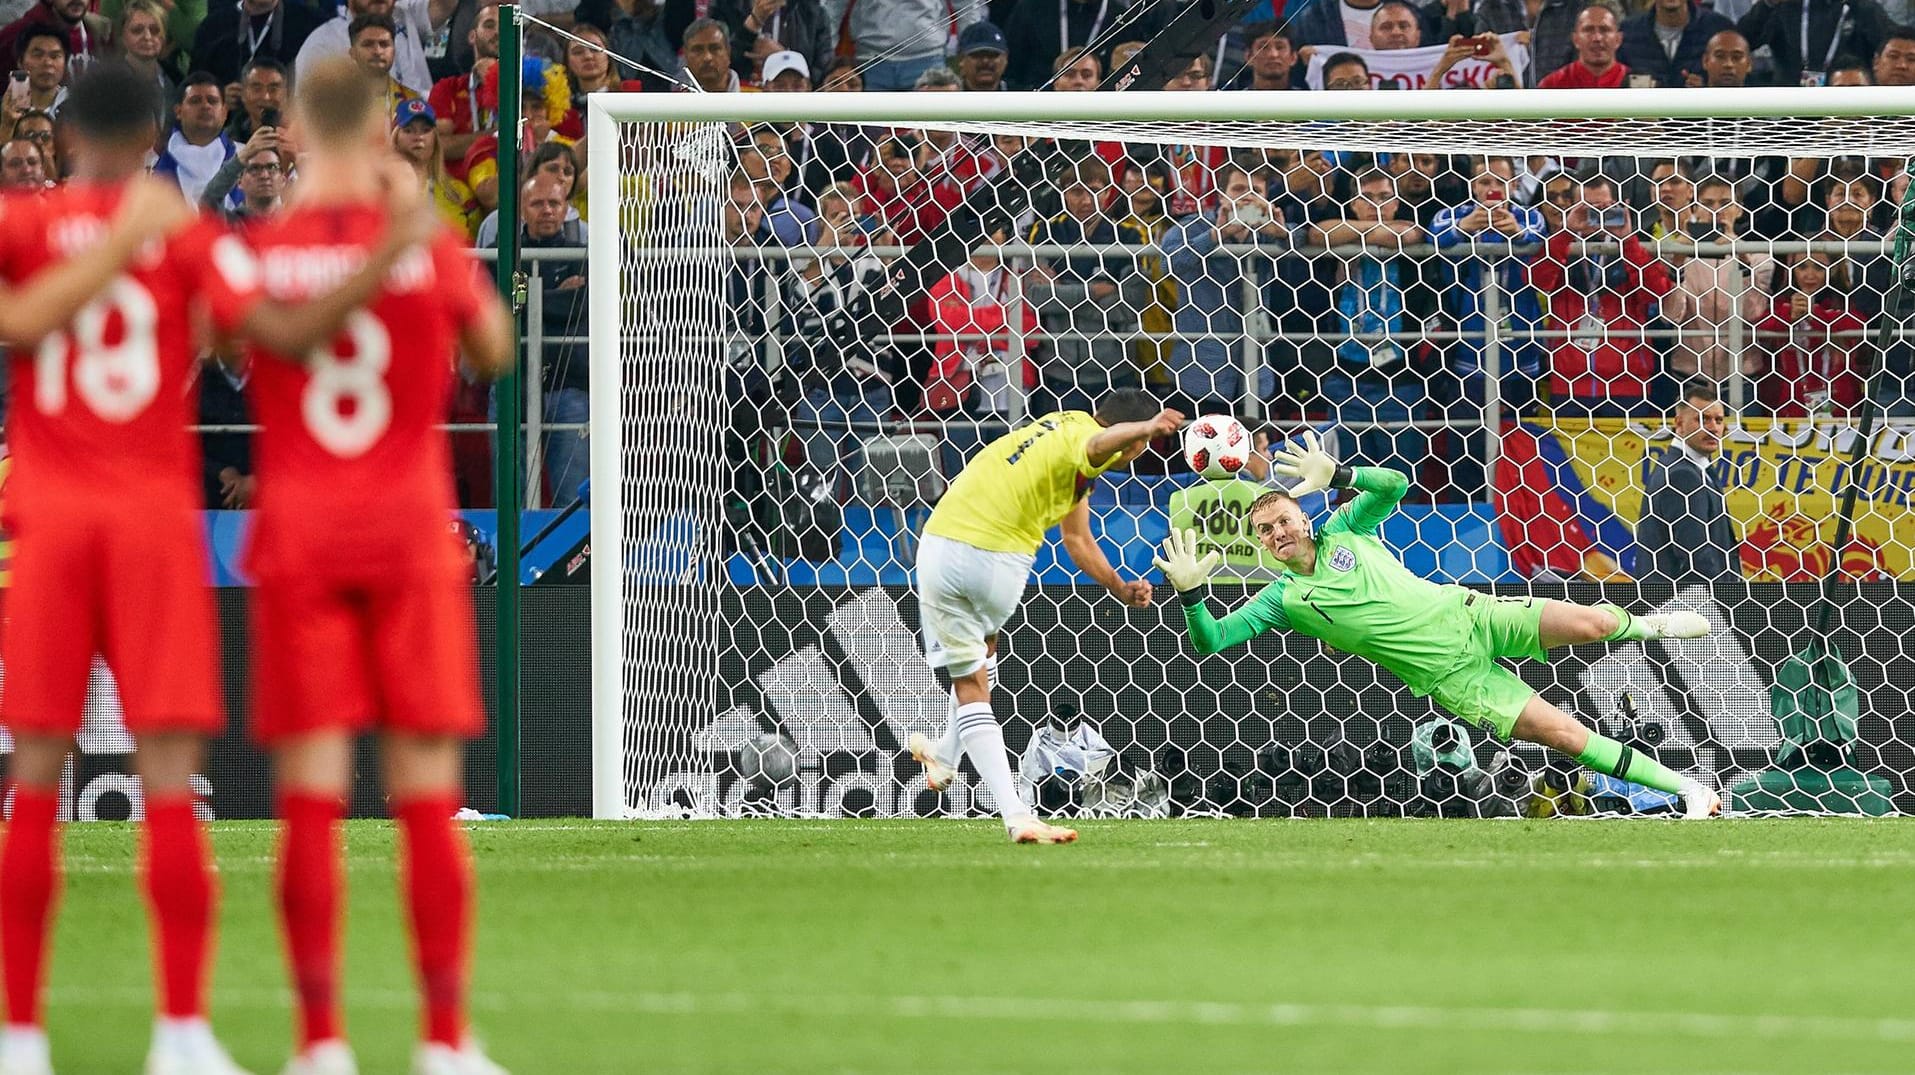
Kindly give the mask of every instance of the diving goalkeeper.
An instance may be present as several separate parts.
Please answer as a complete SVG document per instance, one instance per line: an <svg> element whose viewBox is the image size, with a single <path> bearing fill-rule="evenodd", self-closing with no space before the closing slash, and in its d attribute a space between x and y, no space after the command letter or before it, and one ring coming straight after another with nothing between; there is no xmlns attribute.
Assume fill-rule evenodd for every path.
<svg viewBox="0 0 1915 1075"><path fill-rule="evenodd" d="M1707 619L1692 611L1638 617L1613 604L1589 606L1551 599L1490 597L1457 585L1439 585L1411 574L1375 534L1407 490L1407 478L1392 469L1341 467L1307 431L1303 450L1273 452L1274 472L1300 480L1289 492L1266 492L1248 508L1252 532L1285 570L1247 603L1218 621L1204 604L1204 585L1219 562L1217 552L1198 558L1194 531L1169 534L1156 564L1179 592L1190 637L1199 653L1215 653L1275 628L1298 631L1387 668L1419 696L1430 696L1447 711L1506 740L1516 738L1563 752L1596 771L1680 796L1688 819L1720 814L1719 794L1579 722L1532 690L1496 658L1527 657L1546 660L1550 648L1594 642L1701 637L1711 629ZM1360 494L1314 535L1294 498L1330 487L1358 489Z"/></svg>

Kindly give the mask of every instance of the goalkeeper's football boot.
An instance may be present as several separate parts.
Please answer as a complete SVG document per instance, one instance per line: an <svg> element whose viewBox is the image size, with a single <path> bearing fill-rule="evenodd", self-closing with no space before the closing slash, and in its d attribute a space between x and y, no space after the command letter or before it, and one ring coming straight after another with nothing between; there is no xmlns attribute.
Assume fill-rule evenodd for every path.
<svg viewBox="0 0 1915 1075"><path fill-rule="evenodd" d="M313 1044L290 1060L281 1075L359 1075L355 1057L349 1045L344 1040L331 1039Z"/></svg>
<svg viewBox="0 0 1915 1075"><path fill-rule="evenodd" d="M1720 816L1722 812L1722 800L1719 794L1699 781L1691 779L1684 784L1680 792L1684 807L1684 818L1688 820L1697 820Z"/></svg>
<svg viewBox="0 0 1915 1075"><path fill-rule="evenodd" d="M1019 844L1060 844L1074 842L1078 835L1075 830L1051 825L1033 817L1008 819L1006 823L1007 835L1012 842Z"/></svg>
<svg viewBox="0 0 1915 1075"><path fill-rule="evenodd" d="M457 1051L440 1043L422 1043L415 1051L411 1075L510 1075L506 1070L488 1058L476 1041L469 1040Z"/></svg>
<svg viewBox="0 0 1915 1075"><path fill-rule="evenodd" d="M1705 617L1698 613L1690 611L1680 611L1664 614L1653 614L1640 617L1641 621L1652 628L1655 638L1688 639L1703 637L1711 632L1711 625Z"/></svg>
<svg viewBox="0 0 1915 1075"><path fill-rule="evenodd" d="M927 787L932 791L943 792L950 784L956 774L956 766L944 763L935 755L935 744L922 733L914 732L909 736L908 745L911 755L924 769Z"/></svg>
<svg viewBox="0 0 1915 1075"><path fill-rule="evenodd" d="M52 1075L49 1044L45 1033L37 1028L10 1028L0 1035L0 1075Z"/></svg>
<svg viewBox="0 0 1915 1075"><path fill-rule="evenodd" d="M202 1021L175 1033L157 1032L145 1064L144 1075L250 1075L235 1062L213 1035L210 1027Z"/></svg>

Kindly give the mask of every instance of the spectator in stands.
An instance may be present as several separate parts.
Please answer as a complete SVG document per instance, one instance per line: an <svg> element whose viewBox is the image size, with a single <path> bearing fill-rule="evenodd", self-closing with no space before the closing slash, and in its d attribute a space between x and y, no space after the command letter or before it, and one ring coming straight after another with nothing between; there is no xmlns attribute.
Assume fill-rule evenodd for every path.
<svg viewBox="0 0 1915 1075"><path fill-rule="evenodd" d="M863 92L865 88L864 80L856 61L847 57L838 57L829 64L818 87L818 92Z"/></svg>
<svg viewBox="0 0 1915 1075"><path fill-rule="evenodd" d="M1446 85L1446 77L1456 65L1466 60L1480 60L1489 64L1495 73L1487 78L1485 89L1511 89L1519 87L1520 82L1507 50L1499 36L1487 33L1479 36L1452 35L1444 51L1428 74L1424 88L1428 90L1459 88Z"/></svg>
<svg viewBox="0 0 1915 1075"><path fill-rule="evenodd" d="M165 109L177 102L178 90L172 78L162 67L161 60L168 50L165 9L155 0L127 0L114 27L114 42L124 62L150 79L159 87L158 107ZM155 115L156 126L164 127L164 114Z"/></svg>
<svg viewBox="0 0 1915 1075"><path fill-rule="evenodd" d="M1061 0L1054 2L1020 2L1000 19L1004 37L1015 43L1004 80L1018 89L1042 88L1053 73L1054 59L1069 48L1086 48L1100 52L1109 44L1107 37L1114 26L1124 26L1129 39L1147 40L1162 28L1164 20L1147 0Z"/></svg>
<svg viewBox="0 0 1915 1075"><path fill-rule="evenodd" d="M874 92L911 90L924 70L944 65L946 41L953 31L961 34L969 25L985 17L984 0L887 0L881 4L864 0L825 0L824 7L829 27L845 26L853 50L863 72L865 88ZM1045 61L1061 47L1036 56Z"/></svg>
<svg viewBox="0 0 1915 1075"><path fill-rule="evenodd" d="M769 71L759 77L760 67L774 54L789 51L804 57L807 80L811 71L823 69L835 52L840 22L829 17L819 0L712 0L709 16L726 24L732 41L731 66L741 79L755 80L761 85L771 82Z"/></svg>
<svg viewBox="0 0 1915 1075"><path fill-rule="evenodd" d="M1853 249L1852 244L1875 244L1883 241L1883 234L1871 224L1871 216L1880 200L1879 187L1872 176L1862 175L1847 179L1831 180L1824 185L1822 195L1825 225L1816 235L1817 241L1838 244L1841 251L1839 259L1845 268L1850 306L1858 315L1871 320L1881 309L1882 300L1893 284L1894 272L1892 252L1883 250L1868 251Z"/></svg>
<svg viewBox="0 0 1915 1075"><path fill-rule="evenodd" d="M686 29L683 47L684 66L677 76L680 83L706 93L739 92L742 88L739 76L730 66L730 32L725 23L709 18L695 20Z"/></svg>
<svg viewBox="0 0 1915 1075"><path fill-rule="evenodd" d="M10 54L24 56L19 45L30 30L50 30L61 45L63 61L75 72L81 70L89 60L108 51L111 27L105 17L89 13L90 0L39 0L15 21L0 30L0 55Z"/></svg>
<svg viewBox="0 0 1915 1075"><path fill-rule="evenodd" d="M347 0L345 11L313 30L300 49L294 63L295 80L317 60L328 56L347 55L352 51L351 25L362 15L377 15L389 18L394 26L393 58L389 64L391 76L418 97L424 97L433 88L423 43L435 39L439 30L445 25L457 0Z"/></svg>
<svg viewBox="0 0 1915 1075"><path fill-rule="evenodd" d="M1298 58L1295 33L1290 26L1272 21L1251 23L1243 32L1246 42L1245 67L1226 89L1285 90L1296 88L1293 80Z"/></svg>
<svg viewBox="0 0 1915 1075"><path fill-rule="evenodd" d="M1216 172L1229 157L1224 147L1186 144L1149 143L1128 146L1130 160L1155 181L1161 181L1168 216L1180 220L1213 206L1217 190ZM1165 91L1193 92L1211 90L1211 59L1205 54L1192 59L1185 69L1166 83Z"/></svg>
<svg viewBox="0 0 1915 1075"><path fill-rule="evenodd" d="M1333 361L1321 378L1321 391L1334 419L1355 433L1356 450L1344 458L1414 473L1426 457L1426 435L1413 428L1379 429L1370 423L1404 423L1423 419L1427 394L1420 337L1436 309L1437 291L1423 273L1437 268L1402 255L1402 247L1426 239L1410 208L1399 199L1394 178L1384 170L1372 167L1356 176L1354 193L1345 206L1332 206L1305 233L1308 243L1325 247L1359 246L1361 252L1322 259L1318 264L1327 275L1333 303Z"/></svg>
<svg viewBox="0 0 1915 1075"><path fill-rule="evenodd" d="M1618 59L1629 71L1652 80L1654 85L1665 87L1681 87L1689 84L1689 76L1699 70L1709 41L1717 33L1734 30L1733 22L1713 11L1701 8L1692 0L1653 0L1650 9L1627 19L1621 26L1622 36Z"/></svg>
<svg viewBox="0 0 1915 1075"><path fill-rule="evenodd" d="M1849 308L1847 280L1831 279L1847 266L1831 265L1828 254L1812 251L1794 256L1788 280L1764 318L1756 326L1756 342L1768 358L1768 369L1760 384L1759 397L1773 417L1796 418L1819 414L1849 415L1863 397L1867 348L1864 322Z"/></svg>
<svg viewBox="0 0 1915 1075"><path fill-rule="evenodd" d="M209 510L237 510L251 506L256 490L251 453L252 434L243 431L225 430L200 433L205 506ZM198 388L198 421L202 426L243 427L254 422L245 394L251 366L243 351L215 352L215 360L201 365Z"/></svg>
<svg viewBox="0 0 1915 1075"><path fill-rule="evenodd" d="M606 29L611 53L635 61L642 66L636 67L621 61L618 65L618 76L638 79L649 92L667 91L679 81L675 76L680 68L675 36L669 23L673 21L664 4L658 0L623 0L615 5L608 5Z"/></svg>
<svg viewBox="0 0 1915 1075"><path fill-rule="evenodd" d="M1723 497L1728 475L1719 455L1727 426L1726 413L1713 384L1699 379L1684 386L1671 418L1676 442L1649 465L1635 536L1639 551L1638 576L1680 586L1697 585L1712 586L1740 578L1739 538Z"/></svg>
<svg viewBox="0 0 1915 1075"><path fill-rule="evenodd" d="M1439 249L1450 249L1466 243L1505 247L1540 243L1547 233L1542 212L1512 202L1516 162L1504 157L1472 157L1469 201L1438 210L1430 227L1430 238ZM1464 379L1480 378L1485 315L1483 309L1485 277L1493 267L1502 305L1516 332L1538 324L1541 316L1521 258L1500 256L1464 258L1446 262L1453 286L1444 291L1444 307L1462 334L1452 365ZM1541 357L1530 342L1518 341L1505 345L1504 371L1527 367L1531 378L1540 373ZM1517 402L1528 393L1516 392ZM1474 398L1481 400L1480 383Z"/></svg>
<svg viewBox="0 0 1915 1075"><path fill-rule="evenodd" d="M959 40L956 64L962 90L992 92L1008 89L1004 77L1008 59L1008 46L1004 33L988 21L980 21L966 28Z"/></svg>
<svg viewBox="0 0 1915 1075"><path fill-rule="evenodd" d="M1840 56L1831 64L1827 85L1831 87L1858 86L1867 86L1875 84L1870 65L1857 57L1849 56Z"/></svg>
<svg viewBox="0 0 1915 1075"><path fill-rule="evenodd" d="M209 4L192 40L191 55L196 66L213 74L223 86L243 80L244 70L255 61L271 59L289 71L308 36L326 20L312 5L284 0L238 0L234 3Z"/></svg>
<svg viewBox="0 0 1915 1075"><path fill-rule="evenodd" d="M369 13L354 17L349 26L349 57L368 75L380 81L384 87L386 112L391 115L403 101L418 99L422 96L392 76L397 28L393 20L385 14Z"/></svg>
<svg viewBox="0 0 1915 1075"><path fill-rule="evenodd" d="M586 266L582 258L539 262L538 270L542 281L544 350L538 365L542 387L542 417L548 425L584 425L589 419L589 378L584 346L555 340L584 336L587 305ZM577 221L567 221L568 193L561 181L549 175L533 175L523 186L521 200L522 229L519 242L524 249L583 248L586 240ZM545 473L556 507L570 505L589 472L589 441L582 429L547 432L543 446Z"/></svg>
<svg viewBox="0 0 1915 1075"><path fill-rule="evenodd" d="M1774 83L1779 86L1825 85L1828 71L1839 55L1875 56L1888 34L1888 19L1876 0L1757 0L1740 19L1736 27L1754 50L1768 46L1772 59ZM1802 40L1806 27L1807 45Z"/></svg>
<svg viewBox="0 0 1915 1075"><path fill-rule="evenodd" d="M1055 61L1050 87L1055 92L1083 92L1096 90L1102 77L1101 66L1096 55L1079 48L1072 48L1060 54Z"/></svg>
<svg viewBox="0 0 1915 1075"><path fill-rule="evenodd" d="M39 191L49 187L50 174L45 157L38 144L25 138L15 137L0 145L0 188L13 191Z"/></svg>
<svg viewBox="0 0 1915 1075"><path fill-rule="evenodd" d="M10 137L34 142L41 150L51 181L58 182L63 176L52 116L43 111L31 110L24 113L12 124Z"/></svg>
<svg viewBox="0 0 1915 1075"><path fill-rule="evenodd" d="M438 144L437 118L427 101L413 99L401 103L396 109L393 120L392 143L399 156L411 164L423 187L446 222L469 243L475 237L477 222L477 204L468 186L447 174L444 156ZM570 148L552 143L546 143L570 158Z"/></svg>
<svg viewBox="0 0 1915 1075"><path fill-rule="evenodd" d="M1581 0L1479 0L1473 0L1472 11L1476 31L1500 34L1529 31L1531 81L1574 60L1576 55L1573 39L1581 8Z"/></svg>
<svg viewBox="0 0 1915 1075"><path fill-rule="evenodd" d="M224 212L229 223L239 226L273 215L282 208L282 199L287 186L286 164L276 148L265 148L248 156L241 167L238 182L240 202Z"/></svg>
<svg viewBox="0 0 1915 1075"><path fill-rule="evenodd" d="M542 176L557 180L567 200L566 222L570 224L584 220L579 210L584 193L581 186L573 148L558 142L547 142L540 145L521 165L521 176L527 180ZM486 214L479 224L474 241L475 247L490 248L497 244L499 213L494 210Z"/></svg>
<svg viewBox="0 0 1915 1075"><path fill-rule="evenodd" d="M1696 199L1696 185L1681 161L1664 157L1649 164L1648 178L1653 188L1653 204L1644 230L1650 238L1659 240L1682 234Z"/></svg>
<svg viewBox="0 0 1915 1075"><path fill-rule="evenodd" d="M1378 164L1392 179L1395 195L1400 205L1408 211L1412 220L1427 234L1437 212L1446 204L1452 204L1467 196L1467 182L1457 180L1450 168L1449 159L1436 153L1390 153L1379 159ZM1439 197L1437 191L1439 183L1445 190Z"/></svg>
<svg viewBox="0 0 1915 1075"><path fill-rule="evenodd" d="M202 192L224 164L237 154L238 147L224 132L226 109L222 87L211 73L196 72L185 81L181 102L175 107L176 124L153 168L154 174L174 178L189 201L197 202Z"/></svg>
<svg viewBox="0 0 1915 1075"><path fill-rule="evenodd" d="M1378 51L1404 50L1422 47L1421 24L1416 10L1403 0L1384 0L1373 10L1369 34L1372 48Z"/></svg>
<svg viewBox="0 0 1915 1075"><path fill-rule="evenodd" d="M1139 310L1149 301L1148 286L1138 275L1134 252L1071 256L1039 255L1025 290L1054 349L1040 371L1042 399L1033 404L1035 411L1094 408L1094 401L1110 389L1140 386L1141 377L1132 359L1131 337L1139 328ZM1142 246L1147 240L1143 232L1120 227L1106 209L1109 175L1101 160L1080 162L1061 176L1063 212L1032 225L1026 238L1032 246Z"/></svg>
<svg viewBox="0 0 1915 1075"><path fill-rule="evenodd" d="M9 93L0 93L0 136L11 137L14 126L29 112L40 112L51 118L56 117L65 96L66 54L63 35L52 28L33 26L22 32L16 44L18 66L26 72L28 89L24 101Z"/></svg>
<svg viewBox="0 0 1915 1075"><path fill-rule="evenodd" d="M1897 25L1889 27L1873 59L1872 72L1874 84L1884 86L1915 86L1915 28Z"/></svg>
<svg viewBox="0 0 1915 1075"><path fill-rule="evenodd" d="M945 220L951 210L961 199L961 192L951 184L935 182L925 173L932 157L928 150L904 138L889 138L878 146L872 164L860 170L851 182L862 198L859 208L861 215L874 216L895 229L900 239L908 245L918 242Z"/></svg>
<svg viewBox="0 0 1915 1075"><path fill-rule="evenodd" d="M471 72L437 80L427 99L438 122L440 143L444 152L449 174L462 182L466 181L465 157L479 136L497 130L496 110L481 107L481 86L488 70L498 63L499 29L499 9L497 4L486 4L478 12L467 37L475 58Z"/></svg>
<svg viewBox="0 0 1915 1075"><path fill-rule="evenodd" d="M570 86L561 68L541 57L526 57L521 66L523 114L522 145L541 146L548 142L570 145L572 141L555 130L571 109ZM466 154L464 182L471 188L482 210L491 213L497 206L499 136L495 130L476 136ZM478 106L484 113L496 115L501 65L491 64L480 81Z"/></svg>
<svg viewBox="0 0 1915 1075"><path fill-rule="evenodd" d="M1619 88L1626 85L1629 68L1617 59L1622 38L1615 10L1602 2L1584 5L1577 17L1573 39L1577 59L1545 75L1538 84L1540 88Z"/></svg>
<svg viewBox="0 0 1915 1075"><path fill-rule="evenodd" d="M1172 312L1178 302L1178 290L1168 271L1163 255L1140 253L1136 260L1136 269L1149 288L1149 298L1138 315L1141 331L1152 337L1138 340L1135 350L1137 366L1152 380L1167 378L1167 361L1171 347L1170 338L1174 325ZM1140 235L1160 250L1172 223L1165 212L1162 194L1141 172L1125 161L1119 174L1117 201L1111 210L1120 232Z"/></svg>
<svg viewBox="0 0 1915 1075"><path fill-rule="evenodd" d="M812 90L810 70L804 56L794 51L783 51L766 58L763 67L762 89L769 92L802 93Z"/></svg>
<svg viewBox="0 0 1915 1075"><path fill-rule="evenodd" d="M780 336L785 342L785 363L799 396L792 414L808 463L842 494L851 484L862 438L891 416L896 406L896 385L905 374L902 355L887 338L905 314L903 298L888 280L891 259L864 252L795 259L784 279ZM850 205L840 197L815 222L815 245L826 248L852 248L864 245Z"/></svg>
<svg viewBox="0 0 1915 1075"><path fill-rule="evenodd" d="M1746 343L1748 328L1763 319L1767 311L1764 291L1752 281L1771 272L1764 267L1758 274L1756 262L1768 263L1769 256L1745 253L1734 256L1704 255L1675 259L1675 286L1662 303L1662 314L1679 333L1668 355L1668 373L1682 382L1699 375L1721 384L1739 367L1743 376L1754 377L1761 371L1761 349L1744 345L1739 357L1730 345L1733 337ZM1664 238L1666 242L1681 245L1693 243L1726 244L1741 238L1744 213L1731 183L1721 176L1706 176L1696 184L1696 201L1682 217L1682 229Z"/></svg>
<svg viewBox="0 0 1915 1075"><path fill-rule="evenodd" d="M1367 62L1354 53L1340 52L1328 58L1323 67L1323 82L1325 90L1367 90L1372 88Z"/></svg>
<svg viewBox="0 0 1915 1075"><path fill-rule="evenodd" d="M1597 173L1581 181L1577 202L1567 213L1564 230L1551 235L1530 269L1530 280L1545 296L1551 330L1556 333L1551 358L1552 408L1558 416L1624 416L1641 412L1657 371L1655 353L1641 335L1654 307L1673 287L1666 265L1652 257L1631 228L1628 211L1618 200L1614 180ZM1572 250L1572 245L1584 241L1620 244L1619 252Z"/></svg>
<svg viewBox="0 0 1915 1075"><path fill-rule="evenodd" d="M1689 85L1716 88L1737 88L1747 85L1752 68L1752 56L1748 41L1735 29L1725 29L1711 36L1705 47L1701 64L1702 74L1698 77L1692 73L1685 78Z"/></svg>
<svg viewBox="0 0 1915 1075"><path fill-rule="evenodd" d="M1168 229L1162 241L1165 259L1177 292L1173 318L1177 334L1171 348L1168 367L1180 394L1200 413L1211 406L1233 414L1247 396L1238 336L1246 330L1245 292L1260 296L1273 275L1270 259L1227 250L1222 247L1264 246L1279 247L1290 241L1291 230L1273 209L1254 178L1238 165L1225 163L1217 170L1221 186L1217 207L1183 218ZM1254 387L1260 399L1273 390L1273 376L1263 371Z"/></svg>
<svg viewBox="0 0 1915 1075"><path fill-rule="evenodd" d="M760 200L776 241L785 245L802 245L816 215L809 205L793 196L794 190L792 163L777 132L766 128L758 131L753 148L739 151L739 166L760 187Z"/></svg>
<svg viewBox="0 0 1915 1075"><path fill-rule="evenodd" d="M1374 47L1371 38L1371 20L1382 0L1353 3L1345 1L1337 4L1314 3L1306 6L1300 15L1288 21L1296 33L1296 40L1307 49L1321 48L1336 50L1348 48L1369 49Z"/></svg>
<svg viewBox="0 0 1915 1075"><path fill-rule="evenodd" d="M263 57L248 62L239 79L239 107L231 110L225 133L236 142L244 143L261 126L279 127L282 123L288 85L286 70L278 61Z"/></svg>
<svg viewBox="0 0 1915 1075"><path fill-rule="evenodd" d="M958 412L975 417L1002 419L1012 413L1012 376L1019 376L1026 391L1037 387L1036 369L1029 356L1038 341L1036 315L1029 304L1021 302L1021 282L999 254L982 249L932 286L926 298L931 310L931 331L935 338L925 400L928 409L942 413ZM980 239L983 245L1000 246L1009 242L1009 231L1000 225ZM1014 360L1021 364L1021 374L1009 369ZM1022 317L1014 322L1014 311L1021 308Z"/></svg>

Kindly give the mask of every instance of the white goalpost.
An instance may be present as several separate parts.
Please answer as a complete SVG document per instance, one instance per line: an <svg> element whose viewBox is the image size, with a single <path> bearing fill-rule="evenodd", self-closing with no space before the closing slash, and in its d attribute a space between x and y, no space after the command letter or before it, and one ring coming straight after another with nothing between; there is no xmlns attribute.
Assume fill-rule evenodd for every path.
<svg viewBox="0 0 1915 1075"><path fill-rule="evenodd" d="M1404 469L1417 491L1382 536L1421 575L1498 592L1702 611L1718 631L1695 642L1586 647L1521 672L1547 698L1735 796L1731 808L1885 813L1915 765L1915 377L1889 296L1905 161L1915 156L1915 88L1227 93L593 94L585 97L589 207L593 816L963 816L983 811L968 772L939 799L899 748L910 731L940 731L946 705L920 655L909 569L921 520L970 450L1031 417L1126 386L1237 416L1279 441L1306 427L1330 432L1345 460ZM1048 551L1005 637L999 710L1014 751L1042 728L1090 726L1113 752L1101 777L1033 781L1032 793L1066 812L1264 816L1545 814L1657 809L1655 802L1455 725L1366 662L1329 655L1310 638L1267 638L1233 656L1192 653L1168 587L1151 610L1126 611ZM1638 540L1652 473L1685 450L1669 404L1700 378L1730 407L1719 478L1736 540L1723 574L1682 574ZM1150 547L1182 517L1227 544L1234 523L1170 451L1089 493L1103 544L1126 578L1148 573ZM1809 684L1858 716L1846 738L1802 731L1798 658L1828 638L1852 682ZM1252 549L1212 605L1232 608L1264 574ZM1823 631L1823 579L1838 569L1859 585L1839 588ZM796 159L833 138L851 157ZM1836 536L1846 482L1860 492Z"/></svg>

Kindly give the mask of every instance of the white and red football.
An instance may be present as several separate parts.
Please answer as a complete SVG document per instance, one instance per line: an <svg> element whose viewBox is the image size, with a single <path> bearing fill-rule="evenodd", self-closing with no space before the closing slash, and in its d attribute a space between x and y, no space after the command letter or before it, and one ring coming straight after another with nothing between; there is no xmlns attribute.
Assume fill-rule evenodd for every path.
<svg viewBox="0 0 1915 1075"><path fill-rule="evenodd" d="M1221 479L1234 476L1245 466L1253 446L1250 433L1240 421L1230 415L1206 415L1194 419L1183 431L1183 446L1185 458L1191 470L1208 479Z"/></svg>

